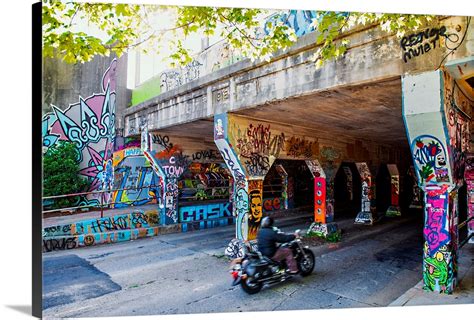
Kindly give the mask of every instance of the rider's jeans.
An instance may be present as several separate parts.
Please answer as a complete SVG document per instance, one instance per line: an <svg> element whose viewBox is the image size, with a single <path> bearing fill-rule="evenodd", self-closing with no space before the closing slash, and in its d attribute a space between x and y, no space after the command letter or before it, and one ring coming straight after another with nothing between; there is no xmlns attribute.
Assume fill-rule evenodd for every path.
<svg viewBox="0 0 474 320"><path fill-rule="evenodd" d="M285 259L288 267L291 272L295 272L298 271L297 267L296 262L293 256L292 250L288 248L278 248L276 252L272 258L270 259L277 261L281 261Z"/></svg>

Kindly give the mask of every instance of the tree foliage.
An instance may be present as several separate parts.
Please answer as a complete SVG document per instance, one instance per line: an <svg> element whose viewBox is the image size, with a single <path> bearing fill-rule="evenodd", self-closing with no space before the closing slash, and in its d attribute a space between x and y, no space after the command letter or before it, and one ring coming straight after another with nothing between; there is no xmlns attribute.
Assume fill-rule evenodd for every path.
<svg viewBox="0 0 474 320"><path fill-rule="evenodd" d="M43 54L48 57L58 56L70 63L89 61L95 55L109 55L112 51L119 56L128 49L135 48L147 51L156 50L164 34L171 32L176 39L169 42L174 50L170 57L178 64L184 65L192 61L192 52L186 48L184 38L198 32L208 36L217 34L242 56L248 57L254 60L269 60L276 51L288 48L297 40L294 30L283 21L266 25L266 32L262 32L262 22L272 11L261 9L198 7L170 7L146 5L118 4L93 4L69 2L65 3L52 0L43 0ZM383 30L401 37L408 31L417 30L435 17L426 15L324 12L318 12L312 24L315 30L315 39L318 49L312 59L318 68L328 60L340 57L347 51L349 41L344 38L344 32L359 26L377 25ZM160 29L150 21L149 16L167 14L171 12L176 16L175 26L167 29ZM77 20L88 21L88 26L101 32L104 36L93 35L78 28L74 29Z"/></svg>
<svg viewBox="0 0 474 320"><path fill-rule="evenodd" d="M78 151L74 143L66 142L61 141L49 148L43 157L43 197L76 193L85 191L88 186L87 180L82 178L78 175L79 170L79 166L77 162ZM67 198L62 198L54 201L56 207L65 207L70 205L76 199L69 197Z"/></svg>
<svg viewBox="0 0 474 320"><path fill-rule="evenodd" d="M43 52L43 57L59 57L69 63L86 62L91 60L96 55L109 55L113 52L118 56L122 55L125 51L138 45L146 39L151 39L152 35L146 33L152 29L147 24L147 15L158 7L127 4L97 3L64 2L53 0L43 0L42 10ZM145 33L146 37L142 38Z"/></svg>

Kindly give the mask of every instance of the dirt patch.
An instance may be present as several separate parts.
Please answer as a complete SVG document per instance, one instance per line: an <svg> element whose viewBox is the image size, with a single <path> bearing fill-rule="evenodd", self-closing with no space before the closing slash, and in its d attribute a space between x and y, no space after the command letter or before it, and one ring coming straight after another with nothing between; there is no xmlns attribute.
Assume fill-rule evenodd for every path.
<svg viewBox="0 0 474 320"><path fill-rule="evenodd" d="M301 239L303 244L311 247L316 246L320 246L329 243L328 241L322 238L315 236L311 237L305 237Z"/></svg>

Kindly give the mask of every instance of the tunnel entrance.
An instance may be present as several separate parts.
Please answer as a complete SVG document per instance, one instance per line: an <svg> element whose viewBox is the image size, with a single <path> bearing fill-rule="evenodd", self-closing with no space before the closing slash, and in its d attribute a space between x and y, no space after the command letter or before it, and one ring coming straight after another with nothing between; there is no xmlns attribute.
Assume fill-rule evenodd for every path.
<svg viewBox="0 0 474 320"><path fill-rule="evenodd" d="M267 174L264 181L264 203L266 197L278 196L281 189L281 179L277 170L277 166L281 165L287 173L287 187L288 209L306 209L309 211L313 210L314 206L314 186L312 176L304 160L285 160L277 159Z"/></svg>
<svg viewBox="0 0 474 320"><path fill-rule="evenodd" d="M335 202L334 209L334 216L335 222L339 218L347 218L351 217L355 218L361 207L361 181L360 176L355 165L355 163L343 162L340 166L336 174L334 182L334 198Z"/></svg>

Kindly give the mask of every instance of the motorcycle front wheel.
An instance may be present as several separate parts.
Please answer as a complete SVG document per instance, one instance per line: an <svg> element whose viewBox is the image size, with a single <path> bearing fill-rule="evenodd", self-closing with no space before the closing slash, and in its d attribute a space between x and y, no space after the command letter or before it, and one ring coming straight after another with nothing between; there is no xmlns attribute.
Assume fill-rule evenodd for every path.
<svg viewBox="0 0 474 320"><path fill-rule="evenodd" d="M250 282L248 276L246 279L242 279L240 285L241 283L241 287L246 293L251 294L255 294L259 292L262 288L263 284L259 282Z"/></svg>
<svg viewBox="0 0 474 320"><path fill-rule="evenodd" d="M306 248L304 248L304 256L303 256L297 261L298 263L298 267L302 276L306 276L310 275L313 271L315 266L315 259L314 255L312 251Z"/></svg>

